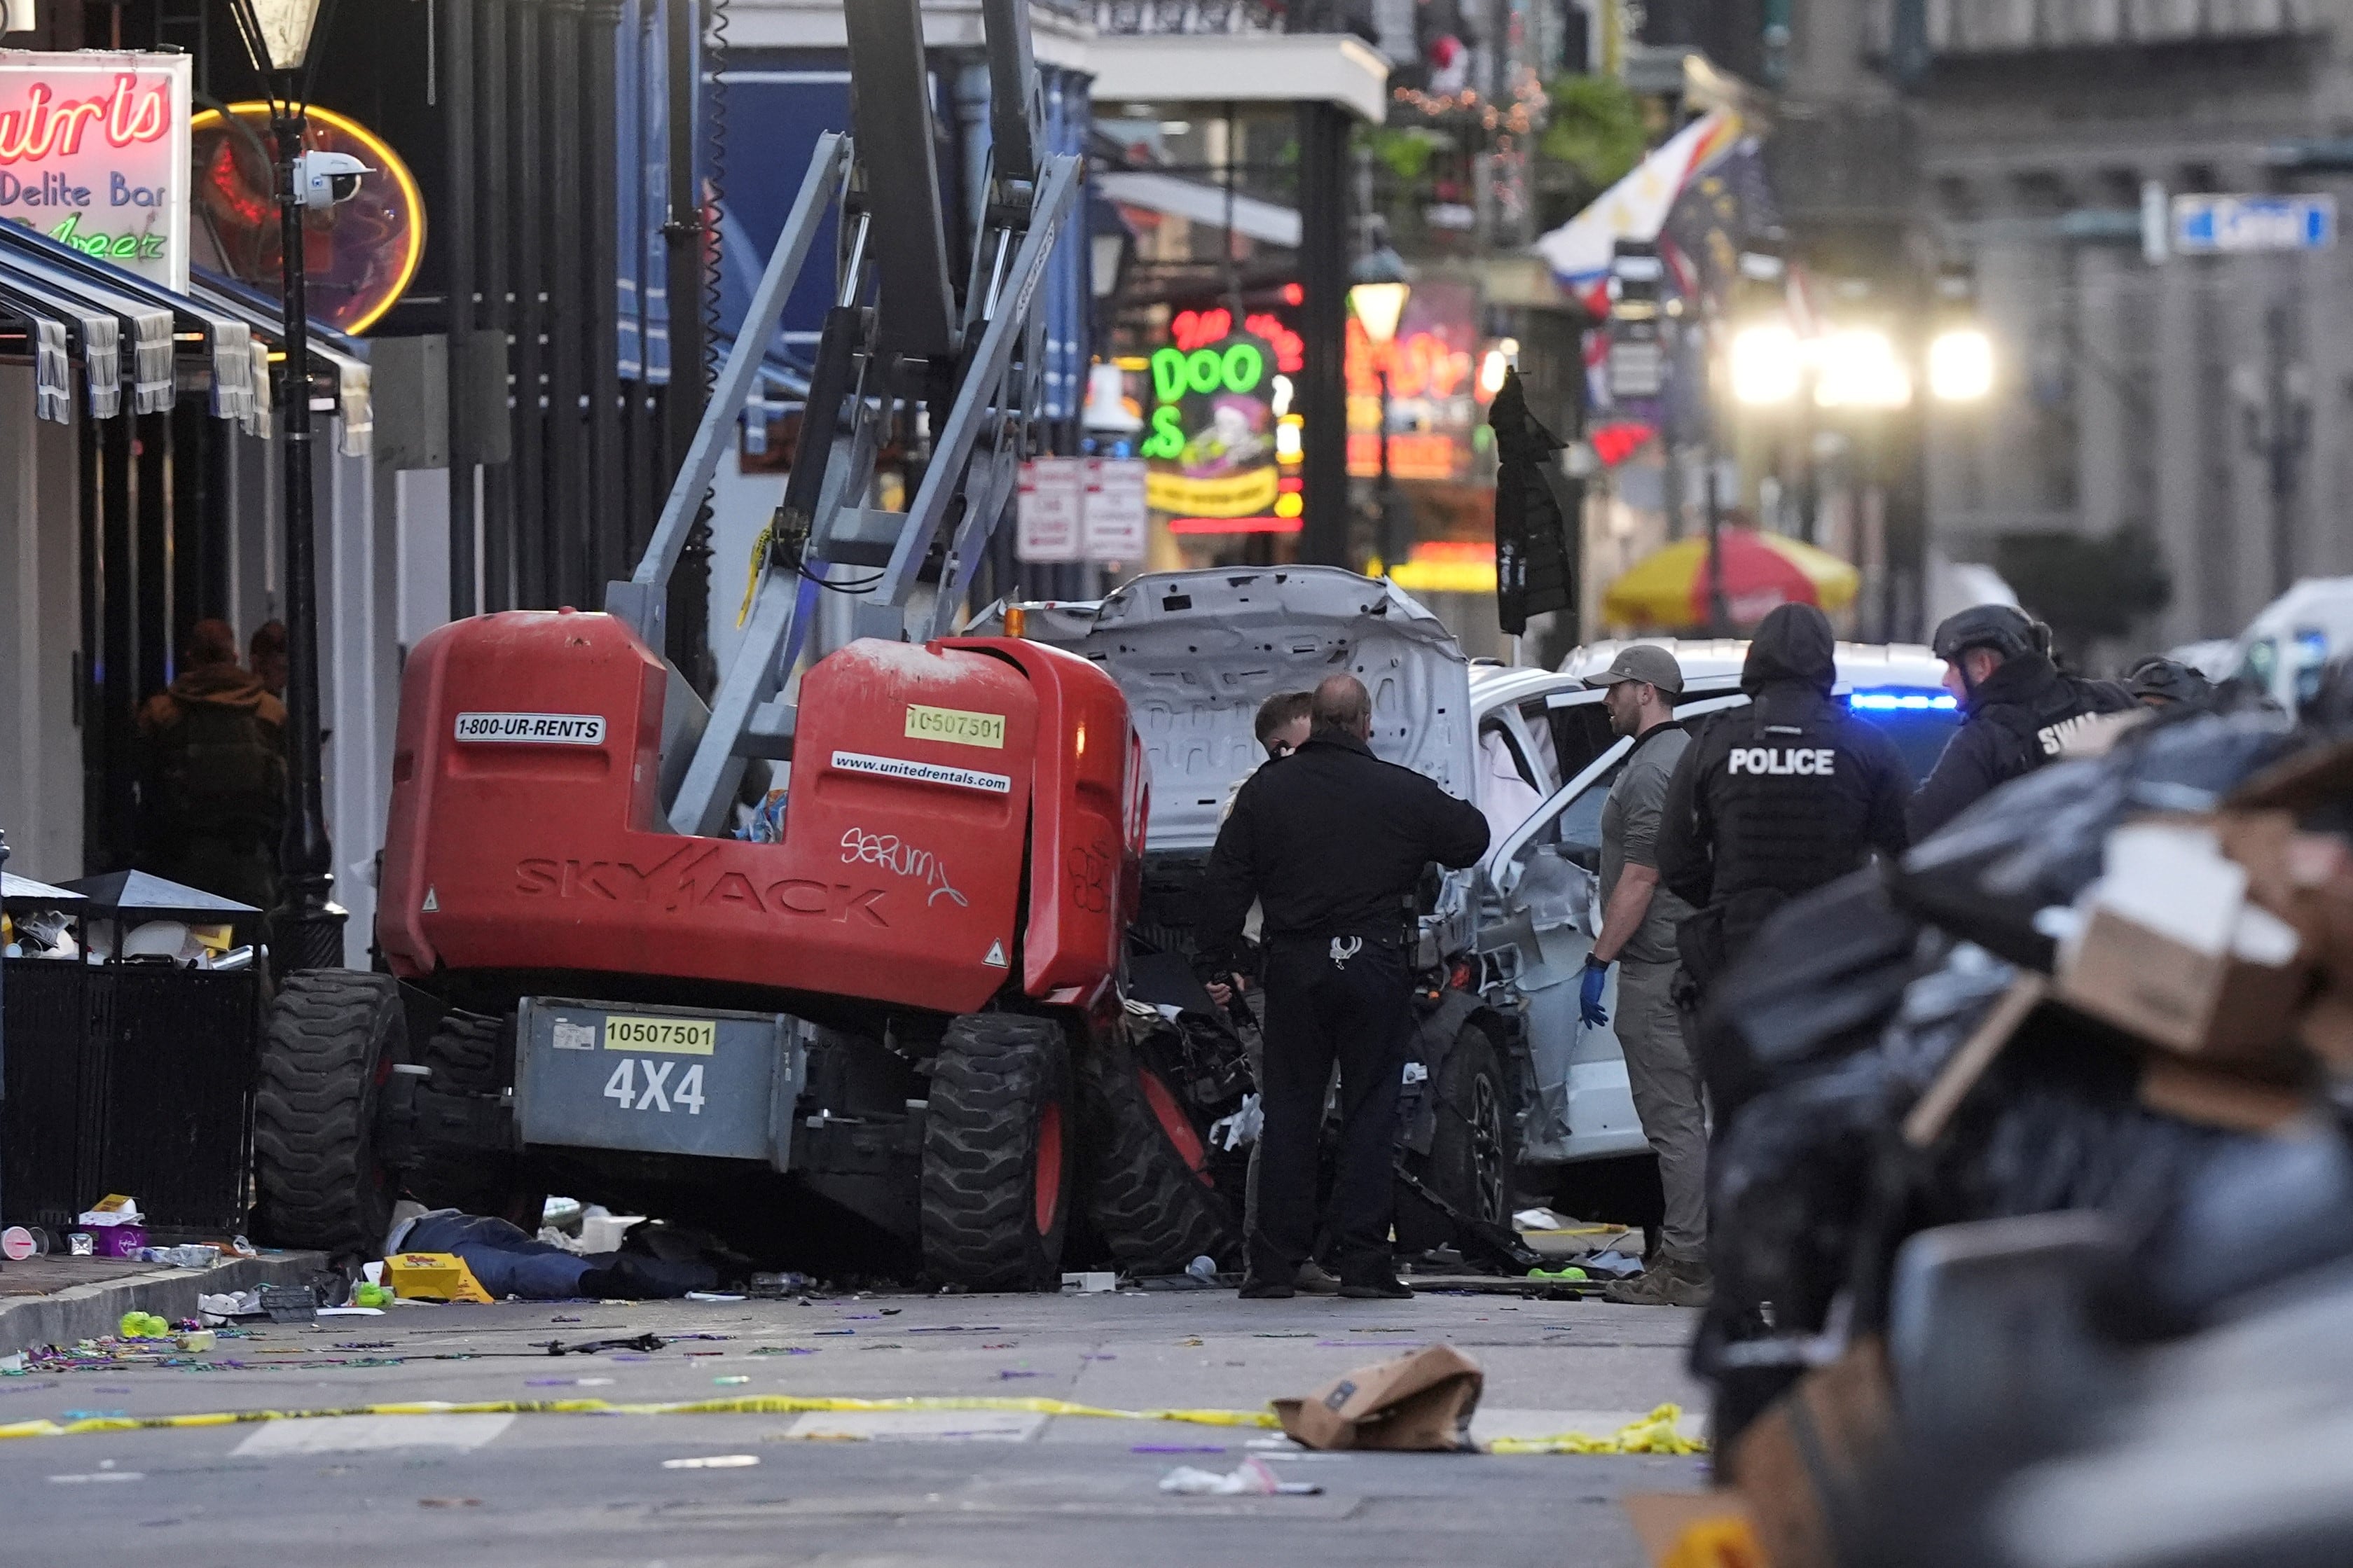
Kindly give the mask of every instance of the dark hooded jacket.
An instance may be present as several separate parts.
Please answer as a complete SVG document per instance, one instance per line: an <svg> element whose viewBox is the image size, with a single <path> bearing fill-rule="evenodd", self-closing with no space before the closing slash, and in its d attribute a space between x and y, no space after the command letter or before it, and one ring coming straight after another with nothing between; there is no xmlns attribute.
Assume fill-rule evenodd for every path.
<svg viewBox="0 0 2353 1568"><path fill-rule="evenodd" d="M185 668L165 691L151 698L137 718L141 746L141 868L175 881L268 910L275 904L279 855L287 790L284 707L251 675L231 661Z"/></svg>
<svg viewBox="0 0 2353 1568"><path fill-rule="evenodd" d="M1893 858L1908 847L1903 811L1910 780L1893 742L1831 696L1835 682L1834 637L1826 617L1811 605L1784 605L1767 615L1752 641L1741 677L1751 703L1711 716L1685 753L1669 787L1657 845L1658 863L1665 884L1701 911L1685 922L1679 942L1687 970L1704 985L1732 959L1779 903L1860 868L1873 850Z"/></svg>
<svg viewBox="0 0 2353 1568"><path fill-rule="evenodd" d="M1914 840L1926 838L2001 784L2036 770L2057 757L2068 736L2097 714L2132 710L2138 705L2130 690L2117 682L2091 680L2063 674L2043 653L2028 653L2008 658L1975 689L1965 704L1965 720L1908 805L1908 826Z"/></svg>

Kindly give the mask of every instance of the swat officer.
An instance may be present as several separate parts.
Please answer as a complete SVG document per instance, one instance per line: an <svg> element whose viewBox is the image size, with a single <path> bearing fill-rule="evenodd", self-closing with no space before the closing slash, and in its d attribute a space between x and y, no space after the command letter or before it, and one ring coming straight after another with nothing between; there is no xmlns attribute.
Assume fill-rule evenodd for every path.
<svg viewBox="0 0 2353 1568"><path fill-rule="evenodd" d="M2203 709L2215 701L2215 688L2201 672L2185 663L2161 656L2151 656L2136 664L2127 673L2124 681L2132 697L2143 705L2160 710L2181 708Z"/></svg>
<svg viewBox="0 0 2353 1568"><path fill-rule="evenodd" d="M1423 775L1371 754L1371 697L1354 675L1328 676L1314 691L1312 734L1295 754L1250 776L1219 832L1204 880L1197 923L1202 975L1229 984L1252 898L1263 907L1264 1063L1257 1223L1249 1233L1244 1299L1289 1299L1314 1240L1318 1137L1334 1061L1340 1067L1341 1140L1333 1204L1341 1296L1399 1300L1412 1294L1396 1277L1388 1245L1393 1209L1392 1163L1398 1098L1411 1031L1410 961L1416 891L1428 863L1466 868L1487 848L1485 816Z"/></svg>
<svg viewBox="0 0 2353 1568"><path fill-rule="evenodd" d="M1946 663L1945 686L1960 702L1965 720L1914 795L1906 816L1912 838L1923 839L2003 783L2040 768L2059 754L2068 736L2100 713L2127 710L2137 706L2132 693L2120 684L2063 675L2049 656L2048 632L2014 605L1982 605L1947 617L1936 630L1932 651Z"/></svg>
<svg viewBox="0 0 2353 1568"><path fill-rule="evenodd" d="M1835 638L1826 616L1811 605L1784 604L1767 615L1749 647L1740 681L1751 702L1715 715L1690 745L1670 783L1655 849L1664 885L1698 910L1678 927L1677 946L1690 986L1683 996L1687 1008L1734 962L1768 916L1785 901L1862 868L1872 852L1897 857L1908 847L1903 811L1909 777L1892 740L1835 700ZM1701 1064L1720 1118L1726 1112L1716 1075Z"/></svg>

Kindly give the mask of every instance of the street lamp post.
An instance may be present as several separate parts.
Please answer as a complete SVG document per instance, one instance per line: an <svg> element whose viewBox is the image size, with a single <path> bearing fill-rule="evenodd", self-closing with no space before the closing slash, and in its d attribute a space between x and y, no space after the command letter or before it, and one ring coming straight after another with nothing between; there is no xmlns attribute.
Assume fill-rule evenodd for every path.
<svg viewBox="0 0 2353 1568"><path fill-rule="evenodd" d="M1779 309L1759 312L1733 332L1728 342L1728 381L1734 402L1753 414L1766 414L1804 402L1841 421L1841 436L1862 439L1870 458L1854 480L1882 487L1884 552L1881 618L1889 639L1915 633L1909 621L1926 600L1926 584L1907 596L1905 578L1917 583L1926 540L1926 447L1931 411L1981 402L1993 391L1997 370L1995 347L1968 308L1966 289L1940 280L1933 314L1879 322L1851 322L1804 339ZM1807 453L1810 476L1820 451ZM1890 479L1890 462L1902 464Z"/></svg>
<svg viewBox="0 0 2353 1568"><path fill-rule="evenodd" d="M279 973L342 964L346 912L332 901L332 854L323 807L314 542L311 403L304 268L302 165L308 90L307 56L325 0L227 0L233 18L254 65L269 85L280 223L284 366L278 405L283 458L289 806L281 847L279 908L271 915L272 949Z"/></svg>
<svg viewBox="0 0 2353 1568"><path fill-rule="evenodd" d="M1391 391L1388 350L1394 340L1410 289L1407 268L1395 252L1385 246L1362 259L1354 270L1348 301L1375 352L1378 393L1378 468L1376 484L1376 503L1378 530L1377 544L1385 565L1394 566L1403 541L1398 538L1397 500L1390 461L1389 434Z"/></svg>

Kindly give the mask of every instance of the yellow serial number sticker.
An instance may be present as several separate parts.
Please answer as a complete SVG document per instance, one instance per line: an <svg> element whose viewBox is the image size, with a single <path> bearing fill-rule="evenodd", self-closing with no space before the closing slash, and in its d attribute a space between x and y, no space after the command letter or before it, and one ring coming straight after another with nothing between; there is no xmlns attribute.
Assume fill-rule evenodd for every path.
<svg viewBox="0 0 2353 1568"><path fill-rule="evenodd" d="M702 1056L714 1055L716 1039L716 1020L634 1016L608 1016L606 1023L605 1047L608 1050L646 1051Z"/></svg>
<svg viewBox="0 0 2353 1568"><path fill-rule="evenodd" d="M905 720L904 735L908 737L997 749L1005 747L1005 715L910 704Z"/></svg>

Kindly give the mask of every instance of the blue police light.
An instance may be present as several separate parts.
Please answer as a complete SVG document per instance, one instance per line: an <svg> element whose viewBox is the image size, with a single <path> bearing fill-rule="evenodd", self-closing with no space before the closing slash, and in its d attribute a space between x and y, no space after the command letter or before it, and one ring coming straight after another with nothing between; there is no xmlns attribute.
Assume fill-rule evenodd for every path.
<svg viewBox="0 0 2353 1568"><path fill-rule="evenodd" d="M1950 711L1957 709L1957 700L1948 693L1903 689L1856 691L1848 700L1851 710L1862 711Z"/></svg>

